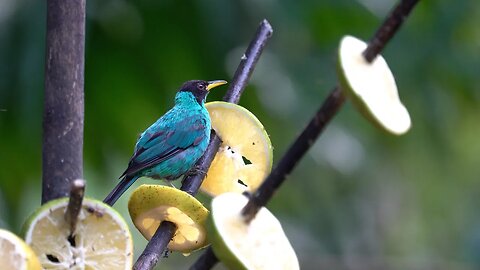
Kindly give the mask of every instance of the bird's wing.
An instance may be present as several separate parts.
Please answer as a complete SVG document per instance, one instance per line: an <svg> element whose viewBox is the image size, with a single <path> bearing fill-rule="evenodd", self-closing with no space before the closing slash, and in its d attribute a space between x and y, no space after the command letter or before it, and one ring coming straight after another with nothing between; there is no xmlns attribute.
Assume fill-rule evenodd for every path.
<svg viewBox="0 0 480 270"><path fill-rule="evenodd" d="M143 133L137 144L135 152L130 161L128 167L121 177L125 175L133 175L145 169L150 168L168 159L189 147L199 144L206 137L205 128L207 127L205 119L193 116L190 116L183 119L174 126L168 128L164 126L151 127L150 129Z"/></svg>

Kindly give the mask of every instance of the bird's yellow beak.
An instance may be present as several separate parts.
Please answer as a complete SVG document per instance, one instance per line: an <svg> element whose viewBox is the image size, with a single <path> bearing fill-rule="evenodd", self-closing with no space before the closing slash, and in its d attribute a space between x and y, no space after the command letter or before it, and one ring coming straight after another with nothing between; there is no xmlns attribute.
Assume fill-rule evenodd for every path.
<svg viewBox="0 0 480 270"><path fill-rule="evenodd" d="M208 81L208 84L206 88L209 92L212 88L222 85L227 84L227 81L223 80L216 80L214 81Z"/></svg>

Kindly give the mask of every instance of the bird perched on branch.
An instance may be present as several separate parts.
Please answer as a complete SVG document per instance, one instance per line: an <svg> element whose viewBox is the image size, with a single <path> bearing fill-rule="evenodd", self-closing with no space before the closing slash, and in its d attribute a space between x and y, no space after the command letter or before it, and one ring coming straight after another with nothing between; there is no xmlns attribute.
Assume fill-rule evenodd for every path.
<svg viewBox="0 0 480 270"><path fill-rule="evenodd" d="M189 171L205 151L209 143L211 126L209 114L204 105L205 99L211 89L228 82L222 80L210 81L195 80L185 82L176 95L174 107L161 117L141 134L136 144L135 149L127 168L120 177L120 181L117 185L104 200L105 204L113 205L122 194L140 177L145 176L156 179L175 180Z"/></svg>

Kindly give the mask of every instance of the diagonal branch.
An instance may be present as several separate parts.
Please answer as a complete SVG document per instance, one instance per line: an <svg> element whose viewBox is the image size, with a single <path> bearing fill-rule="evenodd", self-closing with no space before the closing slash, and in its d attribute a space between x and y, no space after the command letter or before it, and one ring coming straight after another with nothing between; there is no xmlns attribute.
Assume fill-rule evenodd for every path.
<svg viewBox="0 0 480 270"><path fill-rule="evenodd" d="M238 103L259 58L266 44L273 32L272 28L267 20L263 20L258 28L256 33L249 45L238 67L231 84L223 100L229 102ZM145 249L138 259L133 268L139 270L152 269L160 259L175 231L175 225L170 222L162 222L152 238L147 245ZM221 143L220 139L213 131L210 141L210 143L203 157L197 162L196 166L202 171L208 171L212 161ZM185 191L193 195L197 192L203 180L204 176L200 174L185 178L182 184L181 190Z"/></svg>
<svg viewBox="0 0 480 270"><path fill-rule="evenodd" d="M313 144L330 121L336 114L344 103L345 97L337 85L330 93L317 112L310 121L308 125L296 139L274 169L263 183L251 197L247 204L242 210L246 222L250 222L254 218L256 214L270 199L301 159ZM402 0L393 10L376 32L363 54L366 59L370 62L382 51L384 47L394 35L415 5L420 0ZM218 261L210 246L197 260L189 269L196 270L211 269Z"/></svg>

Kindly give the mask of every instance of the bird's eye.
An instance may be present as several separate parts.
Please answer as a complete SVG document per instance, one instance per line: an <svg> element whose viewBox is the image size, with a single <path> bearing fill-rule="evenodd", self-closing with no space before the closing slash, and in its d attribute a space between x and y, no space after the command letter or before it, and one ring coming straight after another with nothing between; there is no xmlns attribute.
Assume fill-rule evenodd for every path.
<svg viewBox="0 0 480 270"><path fill-rule="evenodd" d="M200 83L200 84L197 85L197 88L200 90L204 90L205 89L205 85Z"/></svg>

